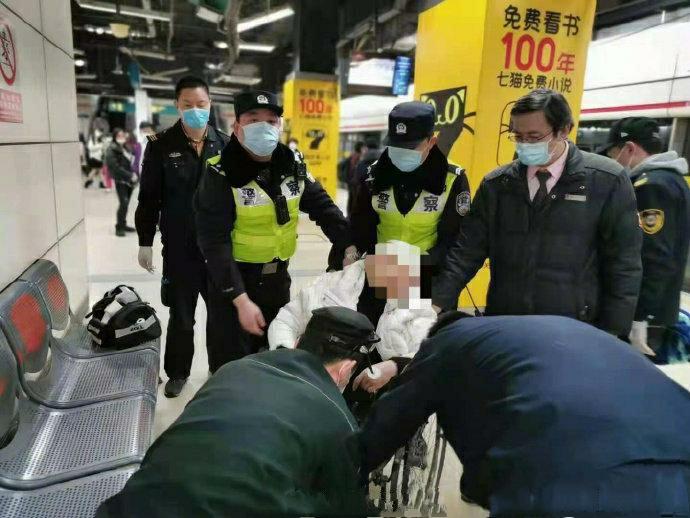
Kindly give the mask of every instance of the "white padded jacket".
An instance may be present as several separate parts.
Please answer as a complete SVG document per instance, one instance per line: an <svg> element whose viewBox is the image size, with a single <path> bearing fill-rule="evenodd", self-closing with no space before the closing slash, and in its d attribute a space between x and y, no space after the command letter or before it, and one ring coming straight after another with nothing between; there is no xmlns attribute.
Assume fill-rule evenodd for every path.
<svg viewBox="0 0 690 518"><path fill-rule="evenodd" d="M365 282L364 260L360 260L340 271L326 273L320 276L310 285L301 290L297 296L281 309L269 327L268 338L270 348L275 349L280 346L294 348L298 338L302 335L311 316L313 310L327 306L342 306L355 310ZM389 300L386 305L377 327L377 333L382 339L376 346L383 360L387 360L394 357L413 357L436 319L436 314L429 301L419 301L421 309L400 309L396 300Z"/></svg>

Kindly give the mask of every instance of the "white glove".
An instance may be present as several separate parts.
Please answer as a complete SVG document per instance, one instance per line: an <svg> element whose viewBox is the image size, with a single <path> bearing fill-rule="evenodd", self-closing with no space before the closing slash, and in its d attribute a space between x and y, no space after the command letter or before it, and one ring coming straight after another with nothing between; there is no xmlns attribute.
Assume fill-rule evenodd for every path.
<svg viewBox="0 0 690 518"><path fill-rule="evenodd" d="M141 267L146 270L150 273L153 273L155 269L153 265L153 251L152 247L140 246L138 254L138 262Z"/></svg>
<svg viewBox="0 0 690 518"><path fill-rule="evenodd" d="M629 338L631 343L637 350L646 355L651 356L656 356L655 352L647 345L648 327L648 321L633 321L631 331Z"/></svg>

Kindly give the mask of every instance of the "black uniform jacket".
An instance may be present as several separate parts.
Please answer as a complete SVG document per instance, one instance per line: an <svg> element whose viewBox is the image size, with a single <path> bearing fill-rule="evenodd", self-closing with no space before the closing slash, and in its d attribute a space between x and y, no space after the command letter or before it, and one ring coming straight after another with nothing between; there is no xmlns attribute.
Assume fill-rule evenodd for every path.
<svg viewBox="0 0 690 518"><path fill-rule="evenodd" d="M437 227L437 244L428 252L434 265L441 265L447 249L457 238L463 216L469 207L470 192L467 177L463 169L449 163L438 147L434 147L425 161L417 170L410 172L402 172L393 165L386 149L377 162L371 166L369 173L362 178L353 210L350 216L354 243L360 252L373 253L377 240L377 227L379 223L379 217L372 205L372 196L393 186L396 205L403 215L408 213L417 201L421 191L425 190L436 195L441 195L445 189L446 177L449 172L457 175Z"/></svg>
<svg viewBox="0 0 690 518"><path fill-rule="evenodd" d="M364 494L358 483L360 458L356 438L357 425L338 389L318 357L306 351L282 349L246 357L223 366L200 390L175 423L157 439L148 451L139 471L134 474L121 493L104 504L98 516L157 517L229 517L366 516Z"/></svg>
<svg viewBox="0 0 690 518"><path fill-rule="evenodd" d="M690 481L690 434L686 433L690 415L690 394L626 343L587 324L556 316L506 316L465 318L441 329L434 337L422 343L420 350L400 377L398 385L377 401L362 431L365 472L387 460L433 413L463 465L461 491L467 498L491 510L491 515L499 518L532 517L561 518L565 516L635 518L684 515L688 512Z"/></svg>
<svg viewBox="0 0 690 518"><path fill-rule="evenodd" d="M280 143L274 152L270 163L260 163L253 160L234 135L223 151L219 169L209 169L201 180L195 201L198 242L207 264L214 286L233 299L245 292L242 276L233 257L231 234L236 216L235 204L231 189L244 186L262 173L272 185L279 185L288 175L293 175L298 164L294 152ZM299 209L309 215L310 219L317 223L331 242L342 251L350 245L349 225L343 214L320 184L309 176L305 181L305 189L301 196ZM272 197L274 188L266 191Z"/></svg>
<svg viewBox="0 0 690 518"><path fill-rule="evenodd" d="M634 184L641 224L644 232L642 251L643 277L635 318L639 321L646 320L652 325L663 326L671 326L677 322L680 303L680 293L682 289L690 241L690 190L683 176L675 170L659 168L660 169L648 169L632 178Z"/></svg>
<svg viewBox="0 0 690 518"><path fill-rule="evenodd" d="M193 210L193 199L206 159L218 155L230 137L209 126L201 158L191 146L179 120L175 125L149 138L146 148L142 166L139 201L135 216L135 221L140 246L151 246L159 223L166 256L184 253L198 256Z"/></svg>
<svg viewBox="0 0 690 518"><path fill-rule="evenodd" d="M564 171L539 211L535 211L530 200L526 175L527 167L517 161L497 169L485 177L474 198L470 212L464 221L460 237L447 254L446 267L434 285L434 303L441 308L455 308L460 290L470 281L488 258L490 262L491 276L486 309L486 315L553 314L567 316L585 321L618 335L628 335L633 320L642 274L640 253L642 238L632 183L622 167L608 158L580 151L570 142Z"/></svg>

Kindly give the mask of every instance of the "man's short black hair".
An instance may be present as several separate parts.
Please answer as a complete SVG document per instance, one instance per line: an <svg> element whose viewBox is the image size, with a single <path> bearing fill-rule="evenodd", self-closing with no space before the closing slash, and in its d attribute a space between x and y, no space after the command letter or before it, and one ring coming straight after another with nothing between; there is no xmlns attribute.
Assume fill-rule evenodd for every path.
<svg viewBox="0 0 690 518"><path fill-rule="evenodd" d="M517 100L511 110L511 116L541 111L543 112L547 121L555 133L556 132L569 128L575 125L570 107L564 96L558 92L544 88L534 90Z"/></svg>
<svg viewBox="0 0 690 518"><path fill-rule="evenodd" d="M196 76L189 75L183 77L179 79L175 87L175 98L178 99L183 89L192 88L203 88L209 95L209 87L207 83L202 79Z"/></svg>
<svg viewBox="0 0 690 518"><path fill-rule="evenodd" d="M649 141L637 142L635 143L640 146L644 151L650 155L658 154L662 152L664 147L661 139L653 139Z"/></svg>
<svg viewBox="0 0 690 518"><path fill-rule="evenodd" d="M354 147L354 151L357 153L361 153L362 151L362 149L365 145L365 143L361 141L359 141L355 143Z"/></svg>
<svg viewBox="0 0 690 518"><path fill-rule="evenodd" d="M152 123L147 121L142 121L141 123L140 121L139 128L140 130L148 128L153 129L154 129L154 127Z"/></svg>

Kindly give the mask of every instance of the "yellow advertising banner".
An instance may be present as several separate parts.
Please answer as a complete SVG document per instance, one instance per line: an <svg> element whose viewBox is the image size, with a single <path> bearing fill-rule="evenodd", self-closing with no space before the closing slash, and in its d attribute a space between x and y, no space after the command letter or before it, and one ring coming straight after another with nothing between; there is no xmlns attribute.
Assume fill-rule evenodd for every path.
<svg viewBox="0 0 690 518"><path fill-rule="evenodd" d="M284 99L285 139L294 138L298 140L298 148L303 153L310 173L318 180L334 200L336 195L339 133L339 85L335 76L299 72L290 76L284 86Z"/></svg>
<svg viewBox="0 0 690 518"><path fill-rule="evenodd" d="M515 148L508 138L511 107L518 98L537 88L548 88L561 92L568 100L576 120L580 109L588 47L591 35L597 0L445 0L420 15L419 21L415 76L415 97L435 106L437 113L436 129L441 150L446 153L450 161L465 168L473 191L478 187L483 177L498 166L513 161ZM489 277L488 261L468 287L477 305L485 306ZM460 305L464 309L472 306L466 289L461 296Z"/></svg>

